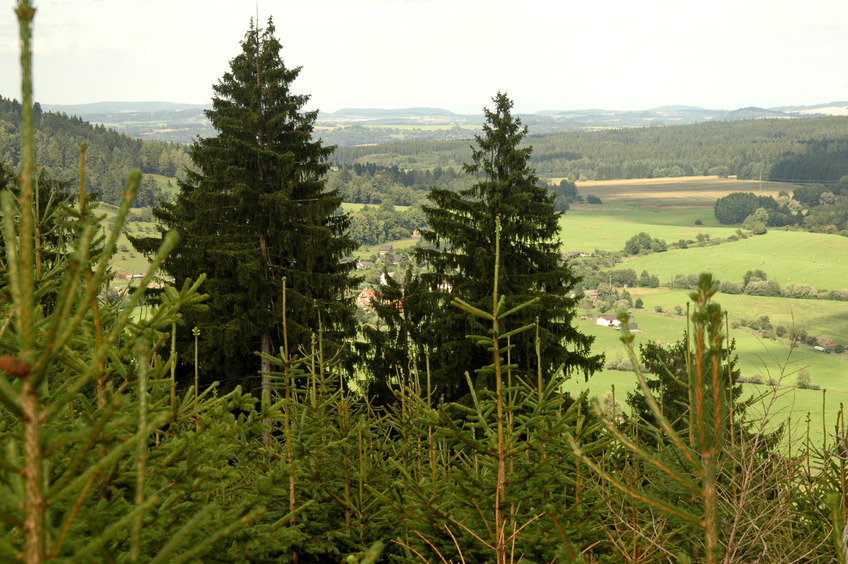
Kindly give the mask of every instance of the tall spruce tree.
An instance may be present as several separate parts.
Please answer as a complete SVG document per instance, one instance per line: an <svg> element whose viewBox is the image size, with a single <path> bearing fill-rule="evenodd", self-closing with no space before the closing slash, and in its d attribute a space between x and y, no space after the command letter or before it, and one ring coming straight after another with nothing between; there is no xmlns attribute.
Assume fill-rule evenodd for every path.
<svg viewBox="0 0 848 564"><path fill-rule="evenodd" d="M204 378L233 382L266 370L254 353L277 351L286 338L292 350L310 345L311 336L321 328L326 346L337 346L354 331L354 305L348 291L355 282L342 259L356 249L357 243L345 235L350 220L338 212L342 198L325 187L328 158L334 149L312 138L317 111L303 111L309 96L294 94L291 87L301 67L289 68L283 62L271 18L264 29L252 23L241 44L243 51L230 62L230 69L214 87L213 108L205 113L219 135L197 140L189 151L195 168L188 171L175 203L164 203L153 212L165 228L178 231L182 239L162 268L180 286L184 280L207 274L203 290L210 295L206 311L187 312L180 339L185 348L192 343L191 329L200 328L199 356ZM150 251L159 241L147 240L135 241L137 248ZM282 301L284 278L286 289L286 325L283 321Z"/></svg>
<svg viewBox="0 0 848 564"><path fill-rule="evenodd" d="M456 400L469 392L464 375L492 362L489 354L466 337L471 334L486 335L487 328L449 304L455 296L485 311L491 310L495 255L495 221L501 218L501 259L498 287L510 306L538 297L536 304L511 317L508 331L533 322L538 318L542 375L548 377L562 364L568 372L581 371L587 376L602 366L603 357L589 352L593 338L583 334L572 325L576 303L571 294L577 280L561 255L559 220L563 212L554 211L554 193L542 184L528 164L532 148L521 144L528 131L511 112L513 104L506 94L499 93L493 98L494 110L484 109L486 121L473 149L472 162L463 169L479 179L472 187L458 192L433 188L429 194L430 206L424 207L428 228L421 236L427 244L416 251L416 258L429 266L425 275L404 294L404 306L417 304L418 312L391 313L382 318L387 325L405 323L418 345L412 354L429 355L434 398ZM538 368L534 330L514 336L508 358L517 371L535 381ZM487 375L477 374L477 386L492 387ZM383 349L374 352L387 358L390 348L383 338ZM411 335L400 332L406 344Z"/></svg>

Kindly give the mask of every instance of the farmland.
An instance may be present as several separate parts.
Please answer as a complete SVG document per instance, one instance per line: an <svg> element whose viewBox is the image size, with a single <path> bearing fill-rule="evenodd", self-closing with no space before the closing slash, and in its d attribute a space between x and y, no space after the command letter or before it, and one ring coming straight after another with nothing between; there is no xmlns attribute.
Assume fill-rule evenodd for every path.
<svg viewBox="0 0 848 564"><path fill-rule="evenodd" d="M743 320L767 316L773 326L804 329L809 334L848 344L848 302L825 300L719 294L715 300L728 312L729 337L735 341L742 375L780 382L778 387L744 384L744 397L761 397L764 402L772 402L770 409L775 421L792 421L797 436L811 412L811 433L815 441L833 424L838 405L848 400L847 360L844 356L820 353L807 346L792 348L786 340L766 338L739 325ZM667 288L674 276L711 272L716 279L740 282L748 270L760 269L783 286L793 282L828 290L848 288L848 238L832 235L771 229L765 235L721 243L635 256L613 268L628 268L658 276L663 288L628 288L633 299L642 298L643 309L630 311L634 322L638 323L637 343L654 342L668 343L680 339L686 330L686 316L673 313L678 305L685 313L689 291ZM621 251L628 238L642 231L673 244L682 239L694 241L699 233L710 235L712 242L735 235L739 226L721 226L713 216L713 200L735 191L751 190L759 194L759 183L702 177L698 178L578 183L581 195L596 194L604 204L573 206L561 219L563 247L565 251ZM585 383L578 377L565 385L571 391L586 389L597 398L615 389L616 398L622 402L636 387L635 374L607 369ZM624 358L627 354L618 331L596 326L591 315L578 323L581 330L596 337L594 350L605 353L608 361ZM809 370L813 384L827 390L827 412L822 416L822 391L794 388L799 369ZM763 193L775 195L782 190L792 191L792 185L763 182Z"/></svg>
<svg viewBox="0 0 848 564"><path fill-rule="evenodd" d="M577 182L577 187L581 194L586 195L592 194L601 198L604 202L637 204L642 207L661 209L678 205L713 207L715 200L734 192L752 192L762 195L777 196L780 191L792 191L794 185L775 182L761 182L753 180L738 180L734 178L724 178L713 176L695 176L693 177L677 177Z"/></svg>
<svg viewBox="0 0 848 564"><path fill-rule="evenodd" d="M647 179L582 182L577 183L580 195L596 195L603 201L601 205L573 205L561 221L563 243L565 251L620 251L628 238L643 230L670 243L683 239L695 239L698 233L708 234L712 239L730 237L739 227L720 225L714 216L713 209L715 200L734 192L749 191L762 195L776 196L780 191L792 191L796 185L782 183L749 181L712 177L686 177Z"/></svg>

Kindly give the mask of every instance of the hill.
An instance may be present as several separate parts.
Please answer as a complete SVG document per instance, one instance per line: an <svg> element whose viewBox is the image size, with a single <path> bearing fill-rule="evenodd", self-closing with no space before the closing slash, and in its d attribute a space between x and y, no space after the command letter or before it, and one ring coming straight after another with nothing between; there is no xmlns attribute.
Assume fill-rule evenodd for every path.
<svg viewBox="0 0 848 564"><path fill-rule="evenodd" d="M188 162L184 148L173 143L161 142L146 142L98 125L93 125L80 118L61 113L45 111L36 103L34 110L37 162L39 171L46 179L78 185L80 156L79 149L82 143L87 143L86 162L86 190L99 193L102 201L115 203L120 199L128 173L132 170L139 169L148 175L143 181L136 205L146 206L156 202L164 194L151 175L157 174L173 178ZM19 130L21 107L18 101L0 98L0 163L13 169L19 166L20 135Z"/></svg>
<svg viewBox="0 0 848 564"><path fill-rule="evenodd" d="M645 110L629 111L603 109L549 110L519 115L534 135L559 132L602 130L612 128L691 124L712 121L725 121L770 118L796 118L832 115L848 115L848 102L831 102L813 106L790 106L766 109L753 107L735 110L711 109L681 105L669 105ZM483 121L482 114L458 114L439 108L418 107L396 109L374 108L345 108L332 112L320 112L317 124L325 143L346 146L368 143L383 143L404 139L428 140L446 138L441 128L460 126L478 128ZM137 138L189 143L197 136L215 135L202 111L209 105L178 104L167 102L99 102L79 105L46 105L44 109L79 117L94 124L101 124ZM470 138L473 132L465 131L464 138ZM351 126L362 127L351 130Z"/></svg>

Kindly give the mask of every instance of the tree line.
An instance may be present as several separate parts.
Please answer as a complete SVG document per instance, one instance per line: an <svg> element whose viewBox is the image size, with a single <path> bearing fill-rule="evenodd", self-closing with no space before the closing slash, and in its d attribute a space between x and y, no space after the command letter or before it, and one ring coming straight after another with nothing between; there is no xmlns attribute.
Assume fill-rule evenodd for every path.
<svg viewBox="0 0 848 564"><path fill-rule="evenodd" d="M133 170L140 170L145 173L174 177L190 164L184 147L178 144L135 139L100 125L92 125L79 118L61 113L44 112L37 103L34 108L34 134L38 157L38 166L44 177L61 182L76 182L78 173L80 143L87 143L86 162L86 190L98 193L101 200L111 204L119 204L128 174ZM18 101L0 96L0 161L16 171L20 165L20 133L21 105ZM146 179L135 205L139 207L153 206L165 195L152 179Z"/></svg>
<svg viewBox="0 0 848 564"><path fill-rule="evenodd" d="M820 184L807 184L797 187L791 195L787 192L781 192L777 198L741 192L733 193L718 199L714 205L715 217L723 224L735 224L742 223L744 229L752 231L755 235L765 233L767 227L796 226L813 232L832 233L848 236L848 176L843 176L837 181L827 186Z"/></svg>
<svg viewBox="0 0 848 564"><path fill-rule="evenodd" d="M845 131L846 117L819 117L798 119L721 121L677 126L660 126L644 128L626 128L588 132L568 132L531 136L534 151L531 164L540 176L547 178L567 178L573 181L705 175L734 176L739 178L783 181L795 183L833 183L845 175L843 148L848 140ZM397 166L405 169L459 166L470 157L469 141L450 141L416 141L389 143L374 146L340 147L333 158L336 165L372 162L382 166Z"/></svg>

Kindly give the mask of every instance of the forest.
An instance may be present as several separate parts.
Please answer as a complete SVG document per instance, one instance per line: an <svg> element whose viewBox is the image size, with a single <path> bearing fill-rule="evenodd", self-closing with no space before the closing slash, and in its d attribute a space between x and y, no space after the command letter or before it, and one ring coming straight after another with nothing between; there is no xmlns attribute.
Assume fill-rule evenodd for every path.
<svg viewBox="0 0 848 564"><path fill-rule="evenodd" d="M610 129L591 132L570 132L533 136L528 139L534 149L531 163L539 176L550 179L568 178L573 181L711 175L802 183L834 183L847 174L844 156L846 144L846 117L821 117L805 119L765 119L709 122L689 125ZM444 141L412 141L353 147L339 147L332 158L336 165L373 163L385 167L397 166L406 169L427 169L459 167L470 158L469 142L462 140Z"/></svg>
<svg viewBox="0 0 848 564"><path fill-rule="evenodd" d="M41 162L38 124L45 121L32 98L32 5L20 0L22 98L14 131L21 146L1 172L3 323L0 329L0 436L7 453L0 461L0 559L9 562L498 562L845 562L848 489L845 442L783 441L785 429L742 399L735 340L728 337L726 312L715 301L719 283L707 272L691 281L685 333L674 343L636 342L626 312L616 317L639 388L629 394L593 400L562 392L567 380L592 378L606 361L577 319L579 277L562 256L557 196L534 170L535 143L500 91L485 111L485 124L461 162L432 169L420 245L405 273L382 280L369 304L380 321L362 324L355 317L351 218L341 212L341 187L358 176L383 174L401 187L427 182L387 163L351 164L350 180L329 175L335 152L314 135L315 113L303 111L308 97L290 91L301 69L284 64L273 21L251 23L228 72L216 83L209 118L217 133L189 146L175 197L154 206L159 231L130 238L151 260L146 273L117 301L107 299L116 247L142 186L142 171L131 172L116 190L89 181L94 141L68 136L61 150L76 156L77 174L57 189L40 187ZM96 195L120 194L108 230L95 204ZM633 239L631 249L661 251L661 241L646 234ZM119 168L143 153L140 144L113 164ZM135 146L131 139L114 136L112 152ZM449 176L464 177L458 187L437 184ZM846 435L842 411L834 434ZM566 180L561 196L576 197Z"/></svg>
<svg viewBox="0 0 848 564"><path fill-rule="evenodd" d="M109 204L118 204L121 199L123 183L132 170L141 170L146 176L133 207L146 207L154 205L166 196L150 174L173 177L189 163L184 147L173 143L142 141L106 128L101 125L94 126L76 117L43 111L36 102L33 111L35 144L39 155L38 168L42 178L65 184L76 182L80 157L78 148L84 141L88 147L86 155L86 190L96 193L99 199ZM19 101L0 97L0 162L15 169L20 166L21 124L22 108Z"/></svg>

